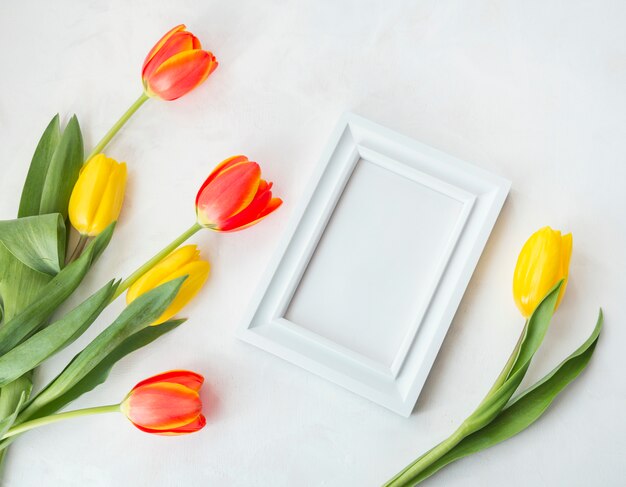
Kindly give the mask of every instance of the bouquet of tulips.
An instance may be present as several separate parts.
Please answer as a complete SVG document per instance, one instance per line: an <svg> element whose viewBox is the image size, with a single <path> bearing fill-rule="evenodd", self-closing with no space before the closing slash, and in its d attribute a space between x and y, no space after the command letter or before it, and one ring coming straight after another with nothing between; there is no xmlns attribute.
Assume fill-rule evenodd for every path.
<svg viewBox="0 0 626 487"><path fill-rule="evenodd" d="M199 430L205 423L198 392L204 379L196 372L177 370L163 373L138 383L119 404L58 413L73 400L105 381L113 365L120 359L177 327L184 321L175 317L200 290L209 275L209 266L194 245L180 246L192 235L205 227L218 233L236 231L255 224L278 208L282 201L272 196L271 184L262 179L260 165L241 155L228 158L216 167L201 186L196 197L196 219L190 227L125 279L113 279L62 316L56 311L76 290L108 245L123 204L127 174L126 165L106 156L103 150L128 119L147 99L175 100L202 84L218 66L214 55L203 49L198 39L181 24L168 32L147 55L142 68L143 93L85 158L80 127L75 115L62 130L56 115L45 130L35 150L25 182L16 220L0 221L0 461L4 460L7 448L21 433L48 423L81 415L120 411L141 431L160 434L183 434ZM33 370L48 358L69 345L87 329L107 306L126 291L127 306L112 323L69 362L59 375L33 395ZM72 226L78 234L76 246L67 249Z"/></svg>
<svg viewBox="0 0 626 487"><path fill-rule="evenodd" d="M593 354L602 328L603 318L601 309L596 325L587 340L546 376L515 398L511 398L520 385L530 365L531 360L543 341L552 317L563 297L567 286L570 259L572 251L572 236L545 226L532 235L524 245L519 255L513 278L513 293L516 305L526 320L518 342L505 366L486 396L476 409L459 427L453 434L418 458L384 485L390 487L406 487L418 484L450 463L499 443L517 434L531 425L544 413L558 394L585 369Z"/></svg>

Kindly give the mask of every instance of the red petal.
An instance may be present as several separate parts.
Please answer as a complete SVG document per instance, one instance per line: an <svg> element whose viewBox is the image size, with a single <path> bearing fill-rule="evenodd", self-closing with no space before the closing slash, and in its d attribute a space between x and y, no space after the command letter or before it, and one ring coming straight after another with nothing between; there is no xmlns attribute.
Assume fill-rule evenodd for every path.
<svg viewBox="0 0 626 487"><path fill-rule="evenodd" d="M244 209L227 220L217 227L217 230L222 231L230 231L243 226L255 220L266 207L270 201L272 194L269 190L269 185L263 180L261 180L258 190L252 202Z"/></svg>
<svg viewBox="0 0 626 487"><path fill-rule="evenodd" d="M203 428L206 424L206 418L201 413L195 420L188 424L180 427L166 430L160 430L148 428L132 423L136 427L142 431L153 434L163 435L167 436L187 434L192 433L198 431Z"/></svg>
<svg viewBox="0 0 626 487"><path fill-rule="evenodd" d="M145 385L161 382L167 382L180 384L189 388L195 391L198 391L204 382L203 376L192 371L184 370L171 370L146 379L135 385L132 390Z"/></svg>
<svg viewBox="0 0 626 487"><path fill-rule="evenodd" d="M180 31L173 34L161 47L147 64L143 67L142 74L142 79L146 80L150 78L157 69L166 61L176 55L186 51L192 51L193 49L195 36L189 32L185 31Z"/></svg>
<svg viewBox="0 0 626 487"><path fill-rule="evenodd" d="M145 80L148 92L164 100L170 101L179 98L192 90L203 82L215 68L213 65L216 62L214 56L209 52L201 50L189 50L175 55L164 62L159 66L150 77Z"/></svg>
<svg viewBox="0 0 626 487"><path fill-rule="evenodd" d="M195 204L198 205L200 195L206 186L218 176L222 172L228 168L232 166L241 162L247 162L248 158L243 155L237 155L226 159L220 163L216 166L200 188L197 194Z"/></svg>
<svg viewBox="0 0 626 487"><path fill-rule="evenodd" d="M261 170L257 163L248 161L235 164L224 170L209 184L203 190L199 195L197 210L201 223L206 224L219 225L225 220L238 213L250 204L256 194L260 181Z"/></svg>
<svg viewBox="0 0 626 487"><path fill-rule="evenodd" d="M156 53L174 33L186 29L186 26L184 24L180 24L169 31L155 44L146 57L143 64L142 73L149 61L153 58Z"/></svg>
<svg viewBox="0 0 626 487"><path fill-rule="evenodd" d="M223 232L232 232L242 230L256 224L271 213L281 206L282 202L281 198L272 198L267 205L263 210L256 218L256 219L242 226L236 227L236 226L230 229L220 230Z"/></svg>
<svg viewBox="0 0 626 487"><path fill-rule="evenodd" d="M176 428L183 426L195 420L202 411L202 404L198 392L179 384L162 382L144 385L133 390L123 403L122 408L128 419L135 424L148 428L162 430Z"/></svg>
<svg viewBox="0 0 626 487"><path fill-rule="evenodd" d="M263 210L259 216L259 219L263 218L267 216L271 213L273 212L281 206L283 202L282 199L278 198L272 198L267 207Z"/></svg>

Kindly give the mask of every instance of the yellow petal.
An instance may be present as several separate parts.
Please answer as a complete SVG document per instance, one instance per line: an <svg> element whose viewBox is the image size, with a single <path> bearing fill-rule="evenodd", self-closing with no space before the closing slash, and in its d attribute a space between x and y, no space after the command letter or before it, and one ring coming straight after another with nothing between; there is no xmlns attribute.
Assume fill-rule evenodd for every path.
<svg viewBox="0 0 626 487"><path fill-rule="evenodd" d="M96 211L90 226L90 235L97 235L103 231L108 225L117 220L121 211L124 199L127 175L126 163L121 163L113 166L106 186L101 196L100 203Z"/></svg>
<svg viewBox="0 0 626 487"><path fill-rule="evenodd" d="M171 253L147 272L129 288L126 297L127 304L129 304L139 296L172 279L171 275L179 268L189 262L197 258L199 254L196 245L187 245L178 249Z"/></svg>
<svg viewBox="0 0 626 487"><path fill-rule="evenodd" d="M91 159L82 169L78 179L73 189L69 205L69 216L72 224L82 235L94 236L98 234L118 217L122 205L126 178L126 169L125 164L118 164L114 159L108 158L103 154L98 154ZM104 218L113 214L115 218ZM116 186L113 192L112 184ZM111 197L114 193L117 197ZM113 208L107 207L113 204Z"/></svg>
<svg viewBox="0 0 626 487"><path fill-rule="evenodd" d="M556 308L557 310L564 296L568 282L569 274L569 269L573 245L573 238L571 233L562 236L561 253L561 279L564 279L564 282L561 288L557 301L555 310Z"/></svg>
<svg viewBox="0 0 626 487"><path fill-rule="evenodd" d="M513 285L513 293L516 304L525 317L530 316L538 304L558 281L563 278L562 239L560 232L553 230L549 227L544 227L533 234L524 245L520 253L514 274Z"/></svg>
<svg viewBox="0 0 626 487"><path fill-rule="evenodd" d="M196 260L185 265L172 275L171 279L184 276L188 276L183 283L178 293L174 299L163 313L152 325L157 325L165 322L174 316L186 306L198 293L208 278L210 267L208 262L201 260Z"/></svg>
<svg viewBox="0 0 626 487"><path fill-rule="evenodd" d="M176 297L163 313L152 325L163 323L179 312L200 290L208 277L210 267L209 263L199 258L199 251L195 245L188 245L178 249L170 254L145 274L130 287L125 298L128 304L141 295L177 277L188 276L182 285Z"/></svg>

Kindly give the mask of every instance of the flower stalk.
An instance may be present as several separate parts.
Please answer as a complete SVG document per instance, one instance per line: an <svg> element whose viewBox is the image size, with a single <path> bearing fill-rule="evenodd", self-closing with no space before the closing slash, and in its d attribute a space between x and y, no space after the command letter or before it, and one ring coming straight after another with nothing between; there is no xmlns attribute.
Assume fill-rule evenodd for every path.
<svg viewBox="0 0 626 487"><path fill-rule="evenodd" d="M117 133L126 123L132 116L150 97L143 92L138 99L130 106L113 126L109 130L96 145L84 161L87 162L96 155L102 152L108 144Z"/></svg>
<svg viewBox="0 0 626 487"><path fill-rule="evenodd" d="M441 458L456 446L467 436L473 432L469 427L469 423L466 419L455 432L443 441L425 453L390 480L384 486L391 486L406 485L402 483L405 479L412 479L416 477L420 474L433 463ZM501 388L508 378L519 356L520 349L525 338L528 325L528 319L515 347L503 369L487 394L475 411L479 411L481 407L488 403L497 391ZM475 415L473 413L470 418Z"/></svg>
<svg viewBox="0 0 626 487"><path fill-rule="evenodd" d="M65 412L46 416L22 423L9 429L1 438L3 440L25 432L35 428L50 424L64 420L79 417L105 413L120 412L120 403L111 405L88 408Z"/></svg>
<svg viewBox="0 0 626 487"><path fill-rule="evenodd" d="M197 223L195 223L167 245L153 257L140 267L121 283L117 289L112 299L112 302L146 273L176 249L189 238L199 231L203 227Z"/></svg>

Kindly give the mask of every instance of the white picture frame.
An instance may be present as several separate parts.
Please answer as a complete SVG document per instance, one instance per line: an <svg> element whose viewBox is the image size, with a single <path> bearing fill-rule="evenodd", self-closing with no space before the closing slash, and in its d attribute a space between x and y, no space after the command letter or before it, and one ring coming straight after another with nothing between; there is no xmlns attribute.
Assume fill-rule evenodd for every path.
<svg viewBox="0 0 626 487"><path fill-rule="evenodd" d="M405 417L410 415L509 190L511 182L349 112L341 118L324 151L309 186L293 216L238 332L239 338L367 398Z"/></svg>

